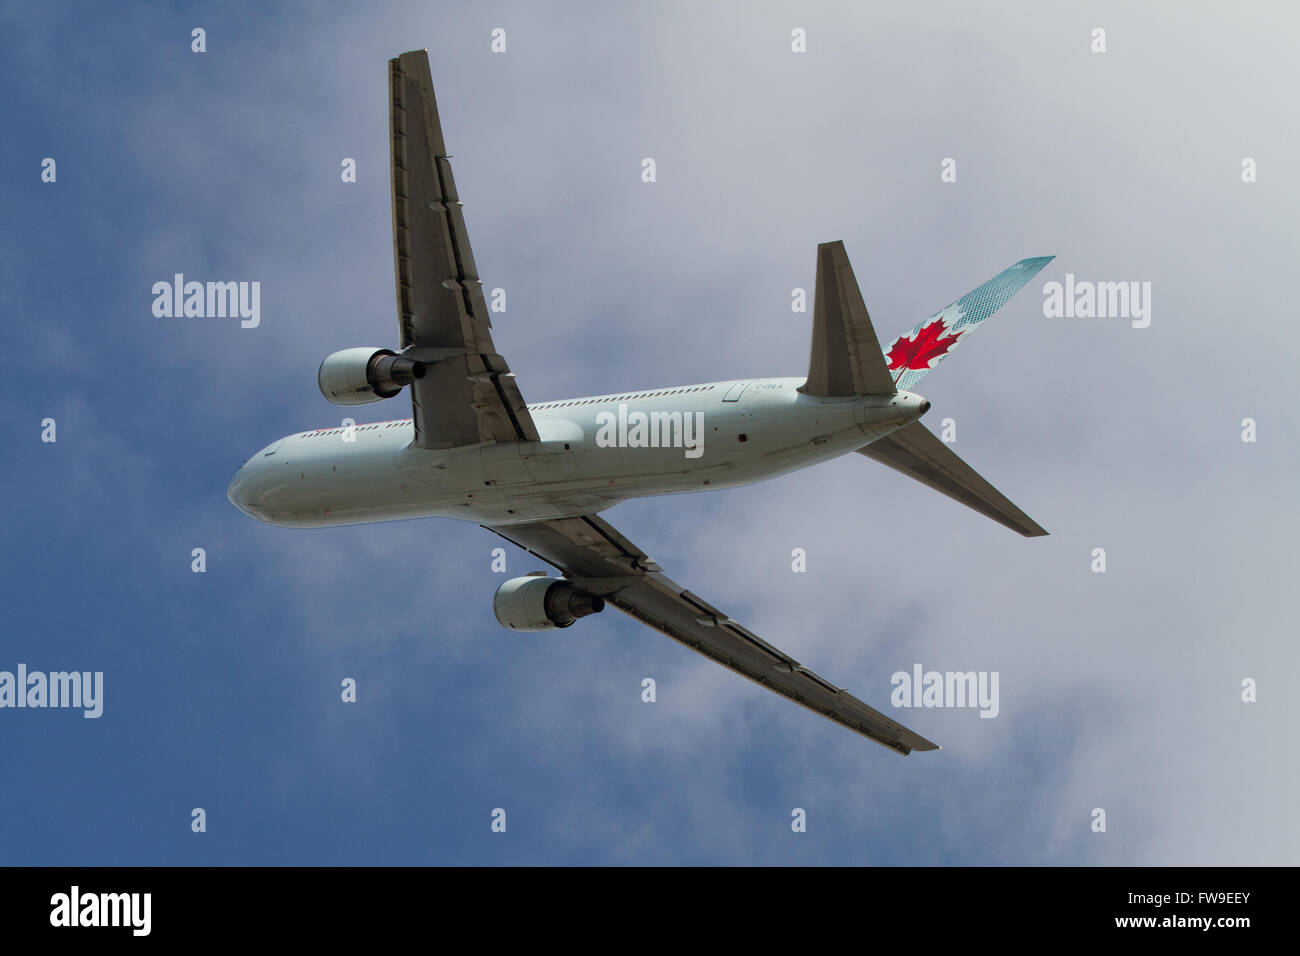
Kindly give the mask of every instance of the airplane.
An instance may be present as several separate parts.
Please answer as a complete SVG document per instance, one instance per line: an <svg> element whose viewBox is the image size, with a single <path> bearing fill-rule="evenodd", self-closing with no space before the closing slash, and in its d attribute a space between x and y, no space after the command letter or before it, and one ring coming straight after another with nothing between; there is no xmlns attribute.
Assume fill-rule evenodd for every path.
<svg viewBox="0 0 1300 956"><path fill-rule="evenodd" d="M808 669L702 598L669 579L657 563L598 514L625 499L743 486L854 452L891 467L1027 537L1047 534L920 423L931 402L910 390L1048 263L1050 256L1022 260L881 348L842 242L818 244L810 364L807 376L711 382L527 404L505 359L497 351L441 128L426 51L411 51L389 61L391 180L400 351L379 347L349 348L328 356L317 371L320 390L333 404L356 407L410 392L412 418L299 432L274 441L243 464L228 487L228 498L241 512L271 525L314 528L436 516L474 521L555 568L504 581L493 596L494 615L503 627L521 632L564 628L611 605L729 669L900 754L939 747Z"/></svg>

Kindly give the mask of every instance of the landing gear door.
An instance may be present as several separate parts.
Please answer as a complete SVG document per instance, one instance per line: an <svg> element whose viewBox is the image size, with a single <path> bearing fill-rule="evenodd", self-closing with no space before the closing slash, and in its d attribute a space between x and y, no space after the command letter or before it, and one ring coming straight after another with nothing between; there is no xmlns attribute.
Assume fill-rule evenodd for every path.
<svg viewBox="0 0 1300 956"><path fill-rule="evenodd" d="M540 441L519 443L520 454L524 464L534 481L543 482L561 481L571 476L576 470L583 450L584 434L581 427L572 421L540 419L536 423L541 437Z"/></svg>

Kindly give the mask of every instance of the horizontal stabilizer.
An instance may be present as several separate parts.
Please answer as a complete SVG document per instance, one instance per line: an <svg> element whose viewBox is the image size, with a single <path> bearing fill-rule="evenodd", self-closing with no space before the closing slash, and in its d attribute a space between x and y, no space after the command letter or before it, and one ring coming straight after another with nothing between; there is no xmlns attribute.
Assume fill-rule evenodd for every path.
<svg viewBox="0 0 1300 956"><path fill-rule="evenodd" d="M944 443L919 422L913 422L866 446L856 449L858 453L882 463L931 487L1024 536L1041 536L1049 534L1031 519L962 460Z"/></svg>
<svg viewBox="0 0 1300 956"><path fill-rule="evenodd" d="M893 377L887 365L842 241L818 244L812 344L808 378L800 391L813 396L850 396L868 394L892 394L896 391Z"/></svg>

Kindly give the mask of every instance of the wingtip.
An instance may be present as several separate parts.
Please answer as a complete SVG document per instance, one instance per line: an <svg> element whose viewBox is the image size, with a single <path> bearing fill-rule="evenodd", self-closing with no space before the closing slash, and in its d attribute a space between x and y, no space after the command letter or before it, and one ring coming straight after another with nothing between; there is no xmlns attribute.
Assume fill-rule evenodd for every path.
<svg viewBox="0 0 1300 956"><path fill-rule="evenodd" d="M921 742L914 744L906 751L905 755L915 752L930 752L942 750L942 746L921 737Z"/></svg>

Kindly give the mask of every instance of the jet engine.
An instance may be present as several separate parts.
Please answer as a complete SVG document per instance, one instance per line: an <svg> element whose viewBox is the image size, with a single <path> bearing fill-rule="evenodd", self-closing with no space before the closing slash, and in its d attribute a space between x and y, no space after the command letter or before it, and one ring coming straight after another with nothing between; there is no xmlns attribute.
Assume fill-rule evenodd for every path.
<svg viewBox="0 0 1300 956"><path fill-rule="evenodd" d="M504 628L520 631L538 631L569 627L576 619L602 611L605 603L601 596L581 590L565 579L545 576L539 574L511 579L502 584L495 593L493 602L495 617Z"/></svg>
<svg viewBox="0 0 1300 956"><path fill-rule="evenodd" d="M318 384L323 395L332 403L338 405L360 405L374 402L397 395L403 387L423 377L426 370L425 364L402 356L386 349L352 348L333 353L322 362L318 372Z"/></svg>

